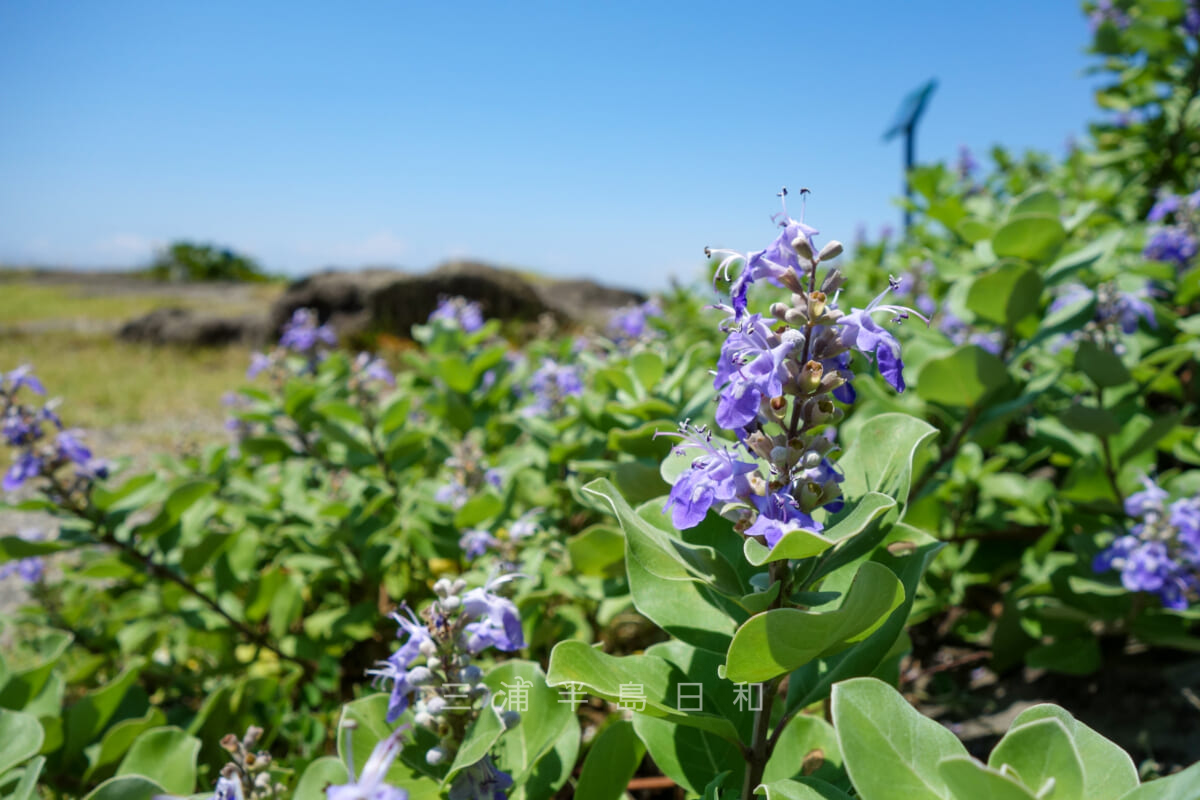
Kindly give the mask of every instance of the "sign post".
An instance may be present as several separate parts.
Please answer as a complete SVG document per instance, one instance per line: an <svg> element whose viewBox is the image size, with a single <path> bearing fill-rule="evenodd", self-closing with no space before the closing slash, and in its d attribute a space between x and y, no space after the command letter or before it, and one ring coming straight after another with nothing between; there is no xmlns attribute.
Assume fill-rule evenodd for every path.
<svg viewBox="0 0 1200 800"><path fill-rule="evenodd" d="M912 189L909 175L915 163L915 150L916 126L927 105L937 85L936 79L931 79L922 86L911 92L905 97L893 122L884 135L884 141L889 141L902 133L905 138L904 161L904 193L906 200L911 201ZM904 211L904 229L907 234L911 224L911 211L907 206Z"/></svg>

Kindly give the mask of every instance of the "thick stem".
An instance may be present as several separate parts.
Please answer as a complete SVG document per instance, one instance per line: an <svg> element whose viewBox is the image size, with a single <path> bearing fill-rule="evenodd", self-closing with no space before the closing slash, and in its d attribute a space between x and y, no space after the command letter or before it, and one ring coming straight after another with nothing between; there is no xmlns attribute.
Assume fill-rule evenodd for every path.
<svg viewBox="0 0 1200 800"><path fill-rule="evenodd" d="M753 800L755 788L761 783L766 764L770 757L774 742L770 735L770 722L772 710L776 699L779 677L758 685L759 708L754 712L753 730L751 744L745 752L747 762L742 791L742 800ZM788 572L788 562L784 560L771 562L769 569L770 584L785 583ZM779 593L771 605L771 609L781 608L785 600L785 585L781 585Z"/></svg>

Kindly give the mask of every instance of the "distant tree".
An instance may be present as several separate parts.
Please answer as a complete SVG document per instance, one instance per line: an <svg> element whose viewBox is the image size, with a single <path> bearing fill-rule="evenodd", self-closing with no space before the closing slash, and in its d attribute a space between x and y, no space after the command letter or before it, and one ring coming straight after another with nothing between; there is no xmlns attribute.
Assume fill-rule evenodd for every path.
<svg viewBox="0 0 1200 800"><path fill-rule="evenodd" d="M181 281L238 281L253 282L266 281L268 277L254 260L246 256L238 254L227 248L220 248L213 245L182 241L173 243L157 256L148 271L152 277L160 280Z"/></svg>

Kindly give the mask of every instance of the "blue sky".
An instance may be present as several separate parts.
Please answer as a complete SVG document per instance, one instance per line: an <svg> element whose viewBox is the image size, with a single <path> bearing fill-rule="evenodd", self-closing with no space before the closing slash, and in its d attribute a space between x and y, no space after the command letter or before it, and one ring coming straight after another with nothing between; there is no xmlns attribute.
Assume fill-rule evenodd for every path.
<svg viewBox="0 0 1200 800"><path fill-rule="evenodd" d="M12 2L0 7L0 262L87 266L139 266L163 243L180 238L217 242L252 255L273 271L299 274L329 265L389 264L419 269L456 256L648 288L663 286L670 275L694 278L706 245L752 250L770 241L778 186L813 189L806 219L828 237L852 242L857 225L898 224L899 144L880 137L905 93L932 76L940 82L921 131L918 158L952 158L961 142L981 152L995 142L1061 154L1066 136L1083 132L1094 111L1085 68L1088 33L1084 17L1072 1L829 0L791 3L644 2L62 3Z"/></svg>

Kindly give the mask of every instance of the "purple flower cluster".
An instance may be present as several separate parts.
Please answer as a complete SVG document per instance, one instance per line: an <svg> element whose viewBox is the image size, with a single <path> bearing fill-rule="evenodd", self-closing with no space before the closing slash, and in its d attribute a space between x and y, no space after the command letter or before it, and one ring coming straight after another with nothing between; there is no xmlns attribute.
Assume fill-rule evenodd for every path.
<svg viewBox="0 0 1200 800"><path fill-rule="evenodd" d="M1095 572L1120 571L1122 584L1130 591L1145 592L1159 596L1164 607L1175 610L1185 610L1200 592L1200 497L1183 498L1167 505L1168 493L1147 477L1143 490L1128 497L1125 502L1125 513L1138 521L1127 534L1118 538L1094 559L1093 568Z"/></svg>
<svg viewBox="0 0 1200 800"><path fill-rule="evenodd" d="M531 377L527 387L534 401L521 412L527 416L550 414L562 409L566 398L583 394L583 385L578 369L570 365L560 364L547 357Z"/></svg>
<svg viewBox="0 0 1200 800"><path fill-rule="evenodd" d="M1089 25L1092 33L1096 33L1103 24L1108 23L1119 29L1126 29L1130 23L1128 15L1114 5L1113 0L1096 0L1095 8L1089 14Z"/></svg>
<svg viewBox="0 0 1200 800"><path fill-rule="evenodd" d="M1158 224L1157 228L1152 230L1150 238L1143 251L1143 256L1149 260L1176 264L1181 268L1187 266L1196 255L1200 241L1200 220L1196 217L1200 209L1200 190L1184 197L1167 192L1161 192L1147 216L1147 221Z"/></svg>
<svg viewBox="0 0 1200 800"><path fill-rule="evenodd" d="M438 305L428 318L428 322L442 321L460 327L464 332L471 333L475 332L482 328L485 322L480 303L459 296L451 297L444 296L439 299Z"/></svg>
<svg viewBox="0 0 1200 800"><path fill-rule="evenodd" d="M646 335L655 332L649 326L649 319L662 316L662 309L653 298L640 304L633 305L614 311L609 320L609 331L611 336L618 341L639 339Z"/></svg>
<svg viewBox="0 0 1200 800"><path fill-rule="evenodd" d="M776 219L782 231L767 248L745 256L731 251L706 251L721 258L716 275L730 282L731 305L717 307L729 315L721 325L727 336L721 348L713 382L717 392L716 424L736 434L737 443L717 443L705 428L682 424L674 453L680 457L698 451L677 478L664 507L677 529L697 526L714 507L735 521L735 529L772 547L792 530L822 530L822 523L812 516L818 508L834 514L842 507L841 476L830 456L836 448L836 424L845 413L833 401L854 402L850 354L856 351L876 363L884 379L898 391L905 390L900 344L875 318L884 313L897 323L913 315L929 323L921 312L884 302L895 281L864 308L838 309L837 296L844 279L835 267L818 282L821 263L839 256L843 245L832 241L818 252L813 240L817 230L787 216L787 207ZM761 280L791 291L790 303L776 302L770 306L771 324L764 315L748 312L748 289ZM744 268L736 277L731 272L739 262Z"/></svg>
<svg viewBox="0 0 1200 800"><path fill-rule="evenodd" d="M456 509L461 508L470 498L473 492L480 490L485 486L490 486L498 490L502 488L504 479L504 470L488 466L479 443L471 438L466 438L454 445L452 455L443 462L452 471L448 480L434 491L434 500L440 504Z"/></svg>
<svg viewBox="0 0 1200 800"><path fill-rule="evenodd" d="M1119 353L1125 350L1120 337L1134 334L1143 321L1150 329L1156 329L1158 325L1154 309L1149 300L1153 291L1149 283L1134 291L1121 290L1115 282L1101 284L1093 290L1081 284L1069 284L1064 287L1048 307L1047 313L1053 313L1086 300L1095 300L1095 312L1093 318L1082 328L1069 335L1065 335L1053 344L1053 349L1058 350L1075 339L1090 338L1098 345Z"/></svg>
<svg viewBox="0 0 1200 800"><path fill-rule="evenodd" d="M12 462L0 483L4 491L14 491L32 479L42 477L49 479L56 494L66 491L85 490L94 480L107 478L110 467L108 462L94 457L89 448L83 444L81 431L64 428L52 402L37 408L19 401L18 394L22 389L40 395L46 391L27 364L7 373L0 373L0 439L13 450ZM66 478L59 473L65 467L71 467L72 474Z"/></svg>
<svg viewBox="0 0 1200 800"><path fill-rule="evenodd" d="M1193 37L1200 36L1200 4L1195 0L1189 0L1182 23L1183 31L1188 35Z"/></svg>
<svg viewBox="0 0 1200 800"><path fill-rule="evenodd" d="M352 363L352 371L351 382L365 385L374 382L395 388L396 378L383 359L365 352L360 352Z"/></svg>
<svg viewBox="0 0 1200 800"><path fill-rule="evenodd" d="M287 323L283 327L277 347L270 353L254 352L251 357L251 363L247 370L247 377L252 379L285 363L289 355L303 357L302 372L315 372L318 364L327 356L327 348L337 346L337 335L328 323L320 324L317 312L306 307L295 310Z"/></svg>
<svg viewBox="0 0 1200 800"><path fill-rule="evenodd" d="M510 653L526 647L520 616L514 603L500 593L502 586L520 575L508 575L492 579L485 586L466 590L466 581L441 578L432 587L437 597L419 618L409 610L392 615L400 626L401 647L369 674L392 686L386 720L392 725L411 704L414 708L414 722L438 735L439 743L427 751L425 757L430 765L452 762L461 743L460 738L487 703L490 694L479 667L472 663L473 657L490 648ZM449 794L465 798L504 798L504 790L512 785L512 777L497 770L487 756L455 778ZM393 796L369 794L329 796L329 800L348 800L357 797L404 800ZM357 786L363 786L371 762Z"/></svg>
<svg viewBox="0 0 1200 800"><path fill-rule="evenodd" d="M36 556L16 559L0 564L0 580L16 575L25 582L35 583L41 579L44 573L44 567L43 558ZM42 532L35 529L26 529L18 532L18 537L26 541L37 541L43 538Z"/></svg>
<svg viewBox="0 0 1200 800"><path fill-rule="evenodd" d="M960 178L965 180L971 177L979 168L979 163L968 146L962 143L959 147L956 165L956 171Z"/></svg>

